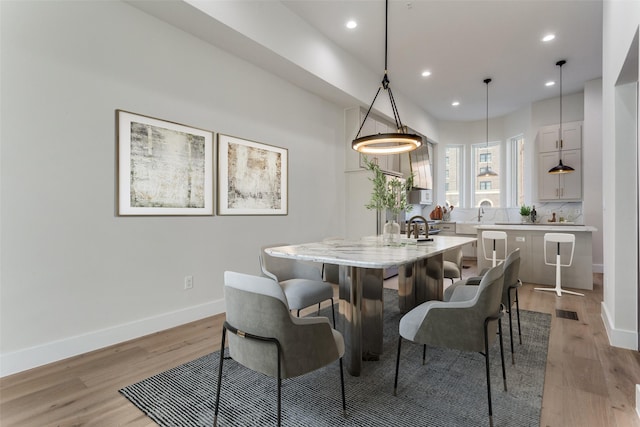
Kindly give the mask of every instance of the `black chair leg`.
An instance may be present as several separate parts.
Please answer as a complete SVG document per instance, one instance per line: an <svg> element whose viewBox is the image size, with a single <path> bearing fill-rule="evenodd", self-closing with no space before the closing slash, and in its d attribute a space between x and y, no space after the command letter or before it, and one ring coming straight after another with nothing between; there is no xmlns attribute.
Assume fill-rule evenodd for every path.
<svg viewBox="0 0 640 427"><path fill-rule="evenodd" d="M341 387L342 397L343 415L346 419L347 415L346 406L345 391L344 380L343 371L343 367L342 358L339 359L340 373Z"/></svg>
<svg viewBox="0 0 640 427"><path fill-rule="evenodd" d="M484 344L485 353L484 351L486 370L487 393L488 399L488 409L489 415L490 427L493 427L492 408L491 394L490 371L489 351L488 336L487 325L488 327L488 320L485 320L484 325Z"/></svg>
<svg viewBox="0 0 640 427"><path fill-rule="evenodd" d="M516 287L516 294L515 298L517 317L518 329L519 337L519 341L521 345L522 343L522 339L521 328L520 319L519 304L518 291Z"/></svg>
<svg viewBox="0 0 640 427"><path fill-rule="evenodd" d="M397 354L396 367L394 384L394 388L393 395L397 396L398 373L399 371L399 364L401 349L401 344L402 338L403 337L399 336L398 341L398 347Z"/></svg>
<svg viewBox="0 0 640 427"><path fill-rule="evenodd" d="M277 423L278 427L282 426L281 425L281 381L282 383L281 376L281 361L280 346L278 343L277 348L277 353L278 361L277 372L278 376L277 381Z"/></svg>
<svg viewBox="0 0 640 427"><path fill-rule="evenodd" d="M332 312L333 324L334 330L336 327L335 310L334 306L334 302L333 298L330 299L331 303L331 308Z"/></svg>
<svg viewBox="0 0 640 427"><path fill-rule="evenodd" d="M423 350L422 365L425 365L426 355L426 344L423 345Z"/></svg>
<svg viewBox="0 0 640 427"><path fill-rule="evenodd" d="M503 340L502 327L501 318L499 318L498 321L499 336L501 357L502 367L503 376L504 390L507 391L506 371L505 367L504 354Z"/></svg>
<svg viewBox="0 0 640 427"><path fill-rule="evenodd" d="M219 365L218 380L215 405L213 426L216 427L217 425L217 420L219 409L220 394L221 390L222 372L223 366L225 345L226 331L226 327L223 326L222 335L222 339L220 353L220 360Z"/></svg>
<svg viewBox="0 0 640 427"><path fill-rule="evenodd" d="M512 316L512 306L508 306L507 309L509 316L510 341L511 349L512 360L512 364L515 364L514 348L513 337ZM510 287L508 290L508 300L510 303L511 299L511 293L512 289L514 289L517 293L517 289L512 288Z"/></svg>
<svg viewBox="0 0 640 427"><path fill-rule="evenodd" d="M510 337L511 352L512 360L512 365L516 364L515 363L514 348L513 339L512 320L512 311L510 308L508 311L509 315L509 319Z"/></svg>

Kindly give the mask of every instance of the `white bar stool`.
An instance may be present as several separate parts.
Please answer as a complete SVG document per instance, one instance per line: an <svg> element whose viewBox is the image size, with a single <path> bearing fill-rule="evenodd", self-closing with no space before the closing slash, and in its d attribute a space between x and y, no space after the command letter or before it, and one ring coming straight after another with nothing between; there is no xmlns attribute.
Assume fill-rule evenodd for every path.
<svg viewBox="0 0 640 427"><path fill-rule="evenodd" d="M584 294L572 291L561 289L561 267L566 267L571 266L575 247L575 235L566 233L546 233L544 236L544 257L546 265L556 265L556 283L555 288L533 288L536 290L549 291L556 292L557 296L561 296L563 292L566 293L579 296L584 296ZM571 254L568 263L564 264L561 263L561 258L560 249L561 243L566 243L571 244ZM555 263L547 262L547 242L556 243L556 258Z"/></svg>
<svg viewBox="0 0 640 427"><path fill-rule="evenodd" d="M482 232L482 238L483 254L486 260L492 261L492 267L495 267L497 265L497 261L504 261L507 256L507 233L503 231L486 230ZM504 242L504 256L501 258L497 258L496 241L503 240ZM490 240L492 241L492 250L491 259L487 253L487 245L486 241Z"/></svg>

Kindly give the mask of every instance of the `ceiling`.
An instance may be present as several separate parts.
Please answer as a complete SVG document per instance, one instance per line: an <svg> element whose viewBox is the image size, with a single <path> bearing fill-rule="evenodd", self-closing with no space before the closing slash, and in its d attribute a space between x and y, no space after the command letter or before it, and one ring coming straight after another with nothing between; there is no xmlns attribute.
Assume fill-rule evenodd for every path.
<svg viewBox="0 0 640 427"><path fill-rule="evenodd" d="M535 101L559 96L559 85L545 87L546 81L559 80L560 68L555 65L558 60L566 59L567 63L562 68L563 95L582 91L585 82L602 76L602 1L588 0L507 0L495 1L473 0L391 0L389 4L388 27L388 74L393 92L408 97L437 119L458 121L481 120L487 115L487 88L483 80L489 77L493 79L489 86L489 116L493 117L505 115L525 107ZM382 78L384 70L385 1L380 0L284 0L285 6ZM554 33L557 38L545 44L540 40L546 33ZM359 23L355 30L348 30L344 25L351 18ZM425 69L433 73L427 78L420 76ZM460 101L459 107L451 107L454 100ZM372 99L377 88L371 87Z"/></svg>
<svg viewBox="0 0 640 427"><path fill-rule="evenodd" d="M532 102L557 97L560 91L559 85L547 87L546 82L559 79L560 68L554 64L563 58L568 62L562 68L562 93L566 95L582 91L587 81L602 77L602 0L390 0L388 19L388 74L395 99L408 99L438 120L457 121L484 120L487 114L487 88L489 93L489 117L498 117L528 107ZM123 0L130 4L278 75L290 82L340 105L350 106L372 100L378 86L367 87L371 76L383 77L385 58L385 2L381 0ZM359 89L345 91L318 74L318 70L308 70L292 61L280 47L284 39L309 58L320 64L320 74L327 74L317 47L323 43L347 63L344 68L367 70L367 78L354 76ZM352 18L359 23L356 29L348 30L344 24ZM540 39L550 32L557 38L544 44ZM376 109L388 102L386 97L376 102ZM425 69L433 73L427 78L420 76ZM307 27L312 27L314 36L309 38ZM487 78L493 78L488 88L483 81ZM450 105L455 99L461 103L456 107ZM402 104L398 103L398 110L402 116Z"/></svg>

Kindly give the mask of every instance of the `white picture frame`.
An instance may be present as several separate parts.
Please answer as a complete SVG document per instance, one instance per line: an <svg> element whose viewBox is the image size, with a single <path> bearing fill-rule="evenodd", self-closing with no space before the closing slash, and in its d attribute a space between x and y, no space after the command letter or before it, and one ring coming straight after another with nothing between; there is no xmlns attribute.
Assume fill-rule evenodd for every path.
<svg viewBox="0 0 640 427"><path fill-rule="evenodd" d="M118 150L118 215L214 215L213 155L213 132L121 110L117 110Z"/></svg>
<svg viewBox="0 0 640 427"><path fill-rule="evenodd" d="M218 215L288 215L288 153L287 149L261 143L223 134L218 134L218 192Z"/></svg>

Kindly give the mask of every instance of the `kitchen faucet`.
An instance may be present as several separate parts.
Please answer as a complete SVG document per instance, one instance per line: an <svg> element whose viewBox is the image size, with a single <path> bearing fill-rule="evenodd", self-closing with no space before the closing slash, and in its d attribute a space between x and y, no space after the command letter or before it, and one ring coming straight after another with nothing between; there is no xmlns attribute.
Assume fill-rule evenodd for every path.
<svg viewBox="0 0 640 427"><path fill-rule="evenodd" d="M480 222L482 217L484 213L484 210L481 205L478 210L478 222Z"/></svg>
<svg viewBox="0 0 640 427"><path fill-rule="evenodd" d="M407 227L407 238L411 238L412 229L411 225L415 222L414 230L415 238L419 238L420 232L419 223L413 220L418 219L423 221L425 225L425 232L427 239L429 236L429 226L428 221L424 217L419 215L415 215L408 220Z"/></svg>

